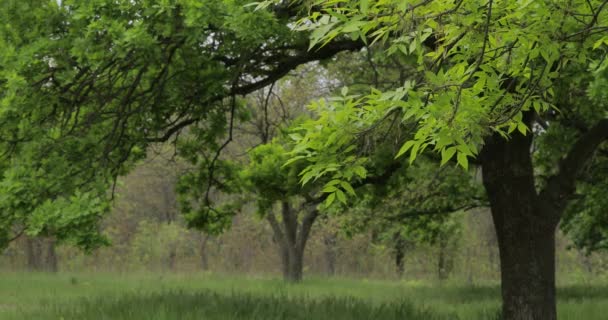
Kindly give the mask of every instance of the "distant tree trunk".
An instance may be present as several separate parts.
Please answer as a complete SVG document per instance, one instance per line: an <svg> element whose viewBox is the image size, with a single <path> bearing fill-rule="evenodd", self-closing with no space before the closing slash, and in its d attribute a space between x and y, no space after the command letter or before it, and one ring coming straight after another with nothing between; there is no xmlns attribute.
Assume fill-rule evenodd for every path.
<svg viewBox="0 0 608 320"><path fill-rule="evenodd" d="M207 244L209 239L209 235L207 234L201 234L200 237L199 251L200 259L200 264L201 270L205 271L208 270L208 261L207 248Z"/></svg>
<svg viewBox="0 0 608 320"><path fill-rule="evenodd" d="M402 279L405 269L405 252L407 248L408 244L406 240L402 237L400 233L396 233L393 240L393 252L395 260L395 264L397 272L397 276Z"/></svg>
<svg viewBox="0 0 608 320"><path fill-rule="evenodd" d="M441 241L439 242L438 259L437 269L438 279L441 281L446 280L447 278L446 266L445 247Z"/></svg>
<svg viewBox="0 0 608 320"><path fill-rule="evenodd" d="M301 282L303 274L303 261L304 251L312 226L318 215L318 211L313 209L306 213L301 222L298 221L298 212L292 208L289 202L283 201L281 204L281 211L282 223L278 222L273 212L267 213L267 218L273 230L274 237L279 244L279 250L281 258L283 275L285 280L289 282Z"/></svg>
<svg viewBox="0 0 608 320"><path fill-rule="evenodd" d="M473 273L474 275L473 264L473 251L470 247L466 249L466 259L467 279L467 284L470 286L474 284L474 278Z"/></svg>
<svg viewBox="0 0 608 320"><path fill-rule="evenodd" d="M39 243L39 239L35 238L27 237L25 241L27 270L32 271L41 271L41 255Z"/></svg>
<svg viewBox="0 0 608 320"><path fill-rule="evenodd" d="M401 278L403 277L405 269L405 264L404 260L405 256L403 248L399 248L395 253L395 261L397 272L398 277Z"/></svg>
<svg viewBox="0 0 608 320"><path fill-rule="evenodd" d="M167 263L167 267L169 271L175 271L176 267L177 253L176 244L170 244L169 253L168 252Z"/></svg>
<svg viewBox="0 0 608 320"><path fill-rule="evenodd" d="M452 264L451 257L448 252L449 248L448 249L450 237L446 234L442 233L439 236L438 246L439 244L438 257L438 265L437 263L438 279L441 281L447 280L452 270Z"/></svg>
<svg viewBox="0 0 608 320"><path fill-rule="evenodd" d="M39 271L56 272L58 269L58 262L55 247L55 240L47 238L37 238L27 237L25 240L25 245L27 269L30 271Z"/></svg>
<svg viewBox="0 0 608 320"><path fill-rule="evenodd" d="M323 240L325 247L325 252L326 270L326 274L331 276L335 275L336 271L336 262L337 258L336 249L337 235L334 231L329 234L324 236Z"/></svg>
<svg viewBox="0 0 608 320"><path fill-rule="evenodd" d="M50 272L57 272L58 270L58 262L56 252L56 243L55 239L47 239L46 244L46 248L47 248L46 252L45 267L45 271Z"/></svg>
<svg viewBox="0 0 608 320"><path fill-rule="evenodd" d="M502 314L504 320L556 320L555 257L555 229L559 220L559 212L550 212L541 202L536 190L534 175L530 153L533 135L524 136L515 134L508 140L497 135L487 141L480 157L483 171L483 182L489 198L499 247L503 305Z"/></svg>

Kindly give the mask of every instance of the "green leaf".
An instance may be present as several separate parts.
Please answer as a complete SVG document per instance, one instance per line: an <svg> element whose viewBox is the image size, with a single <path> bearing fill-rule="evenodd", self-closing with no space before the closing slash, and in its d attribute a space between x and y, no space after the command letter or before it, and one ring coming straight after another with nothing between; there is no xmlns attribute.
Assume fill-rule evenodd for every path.
<svg viewBox="0 0 608 320"><path fill-rule="evenodd" d="M298 141L302 140L303 138L300 134L296 133L291 133L293 134L289 134L289 137L293 140L297 142Z"/></svg>
<svg viewBox="0 0 608 320"><path fill-rule="evenodd" d="M337 189L338 191L337 187L333 186L325 186L322 190L323 193L332 193L336 191Z"/></svg>
<svg viewBox="0 0 608 320"><path fill-rule="evenodd" d="M360 9L361 13L366 14L368 13L369 9L369 0L361 0L359 1L360 5Z"/></svg>
<svg viewBox="0 0 608 320"><path fill-rule="evenodd" d="M462 153L458 153L457 158L457 160L458 164L466 170L468 170L468 159L466 155L467 154Z"/></svg>
<svg viewBox="0 0 608 320"><path fill-rule="evenodd" d="M365 22L359 21L352 21L352 20L348 22L343 26L342 32L346 33L350 33L354 32L359 31L361 27L365 25Z"/></svg>
<svg viewBox="0 0 608 320"><path fill-rule="evenodd" d="M301 181L302 185L304 185L308 183L314 176L315 178L316 173L312 171L308 171L302 176Z"/></svg>
<svg viewBox="0 0 608 320"><path fill-rule="evenodd" d="M358 175L361 178L366 178L367 170L362 166L357 166L353 168L354 173Z"/></svg>
<svg viewBox="0 0 608 320"><path fill-rule="evenodd" d="M410 44L409 47L409 53L412 54L416 51L417 45L416 41L413 39Z"/></svg>
<svg viewBox="0 0 608 320"><path fill-rule="evenodd" d="M419 143L415 143L412 148L410 153L409 162L411 164L414 162L418 154L418 151L421 144Z"/></svg>
<svg viewBox="0 0 608 320"><path fill-rule="evenodd" d="M403 144L403 145L400 149L395 157L396 158L398 158L408 151L415 143L416 145L416 141L412 140L410 140Z"/></svg>
<svg viewBox="0 0 608 320"><path fill-rule="evenodd" d="M448 148L444 148L441 153L442 158L440 166L442 166L446 163L453 157L457 150L457 148L455 147L450 147Z"/></svg>
<svg viewBox="0 0 608 320"><path fill-rule="evenodd" d="M528 128L527 127L523 122L522 122L517 125L517 127L518 131L524 135L528 134L527 133Z"/></svg>
<svg viewBox="0 0 608 320"><path fill-rule="evenodd" d="M345 181L341 181L340 184L344 190L348 192L350 194L354 196L356 195L355 191L351 185L347 182Z"/></svg>
<svg viewBox="0 0 608 320"><path fill-rule="evenodd" d="M346 196L343 191L338 189L335 193L337 196L338 200L344 204L346 204Z"/></svg>
<svg viewBox="0 0 608 320"><path fill-rule="evenodd" d="M341 183L341 180L335 179L330 181L325 185L328 186L333 186Z"/></svg>
<svg viewBox="0 0 608 320"><path fill-rule="evenodd" d="M331 206L331 205L334 201L336 197L336 193L333 193L329 194L329 195L325 201L325 206L327 207Z"/></svg>

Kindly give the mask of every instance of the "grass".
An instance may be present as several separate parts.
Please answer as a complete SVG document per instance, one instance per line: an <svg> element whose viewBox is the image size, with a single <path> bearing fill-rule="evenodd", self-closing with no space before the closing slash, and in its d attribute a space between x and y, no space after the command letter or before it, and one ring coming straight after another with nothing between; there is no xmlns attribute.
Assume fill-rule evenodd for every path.
<svg viewBox="0 0 608 320"><path fill-rule="evenodd" d="M274 320L283 319L407 319L411 320L424 319L436 320L459 319L495 319L499 305L499 288L493 285L471 287L455 284L440 285L425 283L311 278L298 285L288 285L276 279L233 277L206 274L184 275L132 274L73 274L9 273L0 275L0 319L12 320L21 319L57 320L61 319L130 320L207 319L211 320L262 319ZM559 288L559 312L561 320L579 319L594 320L604 319L608 311L608 286L586 286L581 285Z"/></svg>

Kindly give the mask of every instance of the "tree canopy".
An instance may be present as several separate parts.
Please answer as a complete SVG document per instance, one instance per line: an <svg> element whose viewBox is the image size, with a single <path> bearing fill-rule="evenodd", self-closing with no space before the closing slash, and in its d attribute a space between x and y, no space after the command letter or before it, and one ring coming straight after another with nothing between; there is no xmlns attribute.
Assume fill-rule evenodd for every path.
<svg viewBox="0 0 608 320"><path fill-rule="evenodd" d="M54 233L50 216L33 214L41 204L57 204L56 210L61 211L61 199L108 199L107 191L117 176L128 171L132 164L143 157L149 144L175 139L186 126L210 153L223 148L222 136L228 140L238 108L238 96L252 92L275 81L300 64L329 57L337 52L359 48L359 44L340 42L312 54L307 51L308 41L305 35L293 33L288 26L293 14L286 8L278 7L274 12L256 12L245 6L247 1L95 1L3 1L0 17L4 23L0 28L0 84L2 169L4 178L2 244L24 231L34 235L45 229ZM61 223L66 226L70 223L82 230L84 221L93 223L98 220L101 208L89 213L65 214ZM217 157L211 156L208 165L215 165Z"/></svg>
<svg viewBox="0 0 608 320"><path fill-rule="evenodd" d="M600 189L605 185L605 141L608 137L605 97L608 41L608 1L596 0L549 1L379 0L264 1L251 4L244 0L103 0L30 1L6 0L0 9L0 101L1 208L0 243L4 244L20 234L54 234L88 248L102 241L94 228L107 206L114 180L143 158L152 143L174 141L203 174L188 176L184 182L195 186L186 190L198 201L189 211L193 225L213 225L222 230L226 218L211 209L210 185L231 189L220 180L234 173L220 155L232 140L235 123L244 114L241 96L270 85L301 64L329 58L342 51L366 50L369 61L397 60L399 82L379 85L377 69L373 85L345 88L335 97L310 104L311 118L290 131L291 142L264 145L252 152L250 180L270 182L270 196L314 187L316 201L324 201L326 207L346 205L359 186L374 182L385 184L397 170L411 170L422 157L443 166L456 165L468 172L481 167L481 178L493 216L500 251L504 319L555 319L555 229L561 222L579 246L591 249L605 247L605 216ZM459 184L470 180L445 174L448 205L458 200L451 193L472 197ZM288 188L273 181L278 177L287 178ZM291 188L295 171L301 185Z"/></svg>

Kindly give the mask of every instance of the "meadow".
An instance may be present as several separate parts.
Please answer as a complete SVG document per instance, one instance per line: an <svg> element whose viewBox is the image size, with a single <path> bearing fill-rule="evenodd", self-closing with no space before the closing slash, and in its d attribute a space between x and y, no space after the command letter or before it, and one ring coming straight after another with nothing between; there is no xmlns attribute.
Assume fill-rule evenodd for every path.
<svg viewBox="0 0 608 320"><path fill-rule="evenodd" d="M48 320L88 319L127 320L210 319L214 320L247 319L422 319L499 319L499 286L491 284L473 286L455 283L433 283L393 281L309 278L299 284L285 284L282 280L262 277L227 276L207 274L87 274L4 273L0 278L0 319L13 320L31 319ZM559 319L577 319L596 320L605 319L608 312L608 285L568 285L559 288Z"/></svg>

